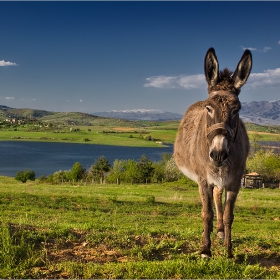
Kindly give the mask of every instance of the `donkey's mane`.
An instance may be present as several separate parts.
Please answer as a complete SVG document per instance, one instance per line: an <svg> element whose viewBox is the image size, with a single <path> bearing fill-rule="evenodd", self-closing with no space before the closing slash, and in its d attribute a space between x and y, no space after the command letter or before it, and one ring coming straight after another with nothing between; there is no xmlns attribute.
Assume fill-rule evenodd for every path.
<svg viewBox="0 0 280 280"><path fill-rule="evenodd" d="M227 68L226 68L219 72L219 76L217 84L208 88L210 94L211 91L228 91L235 92L237 91L234 86L233 83L232 78L233 72L231 71Z"/></svg>

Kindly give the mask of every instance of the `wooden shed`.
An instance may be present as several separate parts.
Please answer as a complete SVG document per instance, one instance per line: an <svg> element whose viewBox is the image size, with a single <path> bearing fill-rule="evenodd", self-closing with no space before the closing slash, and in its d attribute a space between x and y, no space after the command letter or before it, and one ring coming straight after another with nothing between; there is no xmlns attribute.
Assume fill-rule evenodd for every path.
<svg viewBox="0 0 280 280"><path fill-rule="evenodd" d="M263 179L261 175L255 172L254 172L244 175L243 180L242 187L247 188L262 188Z"/></svg>

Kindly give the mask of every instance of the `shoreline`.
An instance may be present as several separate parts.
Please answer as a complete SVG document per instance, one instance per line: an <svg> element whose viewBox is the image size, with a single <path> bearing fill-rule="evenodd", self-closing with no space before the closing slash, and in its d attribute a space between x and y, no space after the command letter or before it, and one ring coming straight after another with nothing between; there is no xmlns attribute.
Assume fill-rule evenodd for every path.
<svg viewBox="0 0 280 280"><path fill-rule="evenodd" d="M26 137L13 137L10 139L6 139L4 138L0 139L1 142L34 142L53 143L78 144L93 145L114 146L122 147L149 148L164 148L169 147L173 145L173 143L166 143L162 142L162 144L157 143L153 141L146 141L147 143L148 144L144 143L142 145L138 143L136 143L117 141L113 144L112 141L95 141L89 140L89 141L74 139L66 139L44 138L37 138L37 139Z"/></svg>

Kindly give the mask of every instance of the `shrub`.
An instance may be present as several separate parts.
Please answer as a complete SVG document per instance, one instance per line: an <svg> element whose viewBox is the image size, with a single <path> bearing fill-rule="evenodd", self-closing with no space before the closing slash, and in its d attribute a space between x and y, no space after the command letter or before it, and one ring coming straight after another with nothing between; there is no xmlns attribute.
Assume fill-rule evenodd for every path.
<svg viewBox="0 0 280 280"><path fill-rule="evenodd" d="M252 157L248 158L247 163L247 170L250 172L256 172L260 174L264 177L265 180L270 181L279 181L280 179L280 156L279 154L275 154L272 150L259 150L259 151L255 153Z"/></svg>
<svg viewBox="0 0 280 280"><path fill-rule="evenodd" d="M176 164L173 157L171 157L167 162L165 168L165 178L167 182L177 181L183 177L183 175L180 171L176 165Z"/></svg>
<svg viewBox="0 0 280 280"><path fill-rule="evenodd" d="M28 179L29 180L34 181L35 179L35 172L31 170L27 170L25 171L18 171L15 177L15 179L22 182L22 183L26 183Z"/></svg>

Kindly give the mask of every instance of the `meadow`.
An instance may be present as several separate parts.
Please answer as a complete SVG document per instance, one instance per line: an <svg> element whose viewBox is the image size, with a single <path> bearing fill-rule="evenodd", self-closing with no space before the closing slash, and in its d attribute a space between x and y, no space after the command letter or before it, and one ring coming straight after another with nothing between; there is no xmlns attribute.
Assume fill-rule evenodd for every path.
<svg viewBox="0 0 280 280"><path fill-rule="evenodd" d="M179 121L129 121L113 119L101 119L97 118L95 123L89 125L81 124L76 125L55 123L50 126L41 123L5 126L0 127L0 140L19 141L35 141L71 143L100 144L124 146L147 147L159 147L163 145L169 145L174 143L178 129ZM246 124L250 140L255 141L274 141L279 142L280 136L279 127L267 127L250 124Z"/></svg>
<svg viewBox="0 0 280 280"><path fill-rule="evenodd" d="M115 279L128 278L139 279L180 278L235 279L239 278L262 279L280 278L280 203L280 189L242 189L235 206L235 220L233 226L234 259L227 259L223 246L213 232L212 239L213 257L209 259L202 259L199 254L202 234L201 205L197 188L192 184L180 182L142 185L78 184L50 185L36 181L23 184L18 182L14 178L0 177L1 228L0 233L0 278L108 278Z"/></svg>

